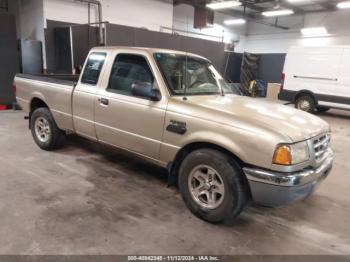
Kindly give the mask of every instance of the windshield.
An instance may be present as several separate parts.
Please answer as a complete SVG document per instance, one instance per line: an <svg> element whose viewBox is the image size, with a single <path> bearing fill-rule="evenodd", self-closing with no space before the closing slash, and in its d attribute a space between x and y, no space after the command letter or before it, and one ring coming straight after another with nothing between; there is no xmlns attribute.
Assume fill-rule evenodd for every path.
<svg viewBox="0 0 350 262"><path fill-rule="evenodd" d="M233 89L230 84L226 82L209 61L195 57L176 54L174 53L155 53L154 55L160 69L168 85L169 89L173 95L202 95L221 94L222 92L232 94L238 94L238 92Z"/></svg>

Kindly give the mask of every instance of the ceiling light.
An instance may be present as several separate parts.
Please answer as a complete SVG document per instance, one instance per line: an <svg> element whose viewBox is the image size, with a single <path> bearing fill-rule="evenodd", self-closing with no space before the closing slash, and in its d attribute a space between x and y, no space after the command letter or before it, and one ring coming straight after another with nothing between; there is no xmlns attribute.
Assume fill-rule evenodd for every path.
<svg viewBox="0 0 350 262"><path fill-rule="evenodd" d="M246 20L244 19L234 19L230 20L226 20L225 19L224 24L229 25L238 25L245 24L246 22Z"/></svg>
<svg viewBox="0 0 350 262"><path fill-rule="evenodd" d="M294 11L290 9L281 9L283 10L278 10L266 11L261 14L264 16L269 17L280 16L284 16L294 14Z"/></svg>
<svg viewBox="0 0 350 262"><path fill-rule="evenodd" d="M214 10L229 8L239 6L241 5L241 2L237 1L224 1L222 2L218 2L206 4L206 8L207 7Z"/></svg>
<svg viewBox="0 0 350 262"><path fill-rule="evenodd" d="M328 34L328 32L326 28L324 27L311 27L309 28L305 28L301 29L301 33L305 36L309 37L312 36L327 36Z"/></svg>
<svg viewBox="0 0 350 262"><path fill-rule="evenodd" d="M347 2L341 2L337 4L337 7L342 9L349 8L350 8L350 1L345 1Z"/></svg>

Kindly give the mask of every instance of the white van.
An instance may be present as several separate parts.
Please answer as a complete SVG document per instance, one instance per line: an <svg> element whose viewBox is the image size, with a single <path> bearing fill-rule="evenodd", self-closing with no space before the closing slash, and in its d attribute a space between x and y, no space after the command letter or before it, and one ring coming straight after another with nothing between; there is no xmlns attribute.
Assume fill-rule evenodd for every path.
<svg viewBox="0 0 350 262"><path fill-rule="evenodd" d="M281 91L279 95L280 100L288 101L294 103L296 107L304 111L313 112L317 110L321 112L325 112L331 108L346 109L350 110L350 46L330 46L326 47L292 47L286 57L282 79L282 84Z"/></svg>

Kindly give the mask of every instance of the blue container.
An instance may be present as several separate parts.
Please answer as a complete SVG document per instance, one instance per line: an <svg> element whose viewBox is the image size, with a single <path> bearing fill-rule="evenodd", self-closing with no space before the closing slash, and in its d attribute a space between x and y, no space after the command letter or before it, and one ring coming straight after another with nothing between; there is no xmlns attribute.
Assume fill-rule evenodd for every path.
<svg viewBox="0 0 350 262"><path fill-rule="evenodd" d="M267 83L265 81L261 80L256 80L257 89L258 91L259 97L266 97L267 93Z"/></svg>

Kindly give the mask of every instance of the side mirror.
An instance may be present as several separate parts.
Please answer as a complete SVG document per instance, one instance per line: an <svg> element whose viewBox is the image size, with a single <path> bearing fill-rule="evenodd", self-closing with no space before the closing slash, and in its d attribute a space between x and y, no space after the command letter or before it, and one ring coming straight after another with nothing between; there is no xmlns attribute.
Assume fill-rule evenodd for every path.
<svg viewBox="0 0 350 262"><path fill-rule="evenodd" d="M133 96L141 97L150 99L152 101L160 101L161 99L161 95L159 90L157 89L153 89L153 85L150 83L140 82L136 82L138 83L133 83L131 86L131 92Z"/></svg>

